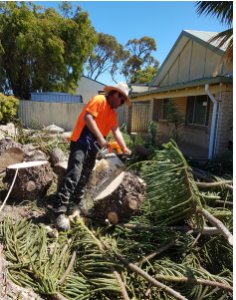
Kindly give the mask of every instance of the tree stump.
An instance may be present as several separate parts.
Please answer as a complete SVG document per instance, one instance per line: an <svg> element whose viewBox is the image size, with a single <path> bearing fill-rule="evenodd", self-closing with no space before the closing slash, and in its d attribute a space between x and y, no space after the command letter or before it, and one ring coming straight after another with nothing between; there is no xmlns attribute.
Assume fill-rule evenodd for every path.
<svg viewBox="0 0 236 300"><path fill-rule="evenodd" d="M9 189L13 181L15 174L18 168L18 173L14 184L11 193L11 198L19 201L26 200L33 200L41 198L45 196L47 191L51 184L53 179L53 173L50 165L47 161L43 164L39 162L28 162L20 164L9 166L6 170L6 174L3 180L7 189ZM25 168L21 166L25 164Z"/></svg>
<svg viewBox="0 0 236 300"><path fill-rule="evenodd" d="M121 221L129 219L138 209L144 199L145 185L142 179L130 172L122 171L125 166L118 166L115 171L115 164L113 164L113 170L109 169L102 169L99 173L99 169L102 165L101 163L96 165L95 169L86 187L83 200L81 202L80 206L83 212L87 215L102 222L108 221L113 224L116 224ZM100 175L102 171L103 176Z"/></svg>
<svg viewBox="0 0 236 300"><path fill-rule="evenodd" d="M126 220L137 211L144 198L145 184L138 176L130 172L124 172L125 165L116 155L108 154L106 157L96 161L96 163L88 182L84 190L84 195L79 205L80 208L83 214L89 217L99 220L103 223L107 220L111 223L115 224L122 220ZM53 170L58 176L58 183L60 184L61 179L63 176L67 167L67 161L59 161L54 166Z"/></svg>

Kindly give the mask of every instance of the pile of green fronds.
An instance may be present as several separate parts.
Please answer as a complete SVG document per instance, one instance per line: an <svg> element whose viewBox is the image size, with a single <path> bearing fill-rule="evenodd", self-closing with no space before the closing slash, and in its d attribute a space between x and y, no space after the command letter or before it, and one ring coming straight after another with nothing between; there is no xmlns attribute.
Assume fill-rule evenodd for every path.
<svg viewBox="0 0 236 300"><path fill-rule="evenodd" d="M205 199L215 196L201 193L196 186L190 169L181 153L174 143L170 143L162 150L157 152L151 162L142 163L141 173L147 184L146 200L138 213L129 224L122 224L115 226L100 226L92 222L85 224L80 218L75 222L69 232L60 234L58 238L49 238L44 228L24 220L17 222L6 218L0 225L0 240L4 247L4 253L8 263L8 276L16 283L24 287L31 287L43 296L53 299L60 297L71 300L108 300L125 299L136 300L177 299L206 300L232 299L232 248L221 235L204 235L200 232L205 225L209 225L202 215L198 214L197 208L207 207L208 210L215 211L210 206L210 202L205 203ZM221 212L221 221L231 229L232 223L232 212L223 208L216 210ZM199 232L190 229L185 230L190 225Z"/></svg>
<svg viewBox="0 0 236 300"><path fill-rule="evenodd" d="M219 270L217 274L211 273L201 265L208 260L212 250L208 242L200 252L191 246L194 242L193 236L163 228L157 232L144 230L138 232L120 226L101 229L92 225L86 226L81 221L77 221L72 230L66 234L61 234L58 239L49 239L44 229L25 220L15 223L11 220L5 220L1 225L0 238L5 247L5 255L8 262L8 276L16 283L24 287L31 287L40 294L50 296L62 295L67 299L144 299L144 294L149 292L149 299L176 299L171 294L166 293L144 277L142 273L132 271L128 266L128 261L135 265L145 273L179 293L186 298L176 298L180 299L230 299L232 291L232 269ZM232 252L229 247L225 247L224 256L232 258ZM162 248L170 249L161 253ZM129 298L123 298L126 293Z"/></svg>
<svg viewBox="0 0 236 300"><path fill-rule="evenodd" d="M198 189L196 185L190 168L178 147L173 141L163 146L163 150L156 151L151 161L142 162L141 167L141 177L145 180L147 187L146 200L142 208L143 214L153 225L169 225L184 220L191 219L191 221L197 223L198 227L202 227L204 223L203 218L196 213L196 208L202 206L199 195Z"/></svg>

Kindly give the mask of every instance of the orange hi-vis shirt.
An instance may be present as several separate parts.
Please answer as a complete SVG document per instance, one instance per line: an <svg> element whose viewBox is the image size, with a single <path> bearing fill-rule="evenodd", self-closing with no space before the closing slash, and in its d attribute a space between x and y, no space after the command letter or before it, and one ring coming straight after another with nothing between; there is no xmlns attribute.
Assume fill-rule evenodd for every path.
<svg viewBox="0 0 236 300"><path fill-rule="evenodd" d="M84 120L84 117L86 113L90 113L94 118L97 125L104 137L106 137L110 130L114 127L118 127L118 123L116 111L113 109L111 107L107 101L105 96L103 95L96 95L90 99L79 116L76 124L72 133L71 140L72 141L76 142L79 138L86 124Z"/></svg>

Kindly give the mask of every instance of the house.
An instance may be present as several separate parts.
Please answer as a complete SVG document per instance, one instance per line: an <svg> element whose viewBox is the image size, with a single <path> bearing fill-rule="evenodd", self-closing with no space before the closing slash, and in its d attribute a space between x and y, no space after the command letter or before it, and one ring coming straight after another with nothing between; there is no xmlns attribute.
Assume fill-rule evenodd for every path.
<svg viewBox="0 0 236 300"><path fill-rule="evenodd" d="M209 42L209 40L218 33L201 31L183 30L148 88L148 91L132 94L131 98L133 103L132 107L130 129L136 132L143 132L147 131L147 125L150 120L157 122L158 126L158 136L161 142L166 142L171 137L175 124L168 121L168 108L170 107L182 117L182 125L178 129L180 138L178 144L185 154L198 158L206 158L211 159L216 155L223 153L228 146L230 135L232 131L233 117L233 64L227 62L224 56L225 51L225 47L218 48L215 42Z"/></svg>
<svg viewBox="0 0 236 300"><path fill-rule="evenodd" d="M87 103L91 97L97 94L102 92L104 87L105 87L105 84L103 84L97 81L92 79L85 76L82 76L80 80L78 82L78 86L76 90L76 93L81 95L82 97L83 103Z"/></svg>

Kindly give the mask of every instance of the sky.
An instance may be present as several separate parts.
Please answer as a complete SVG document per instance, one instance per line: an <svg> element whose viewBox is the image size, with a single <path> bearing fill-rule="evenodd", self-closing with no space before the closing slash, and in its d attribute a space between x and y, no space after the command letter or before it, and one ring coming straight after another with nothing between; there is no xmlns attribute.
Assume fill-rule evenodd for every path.
<svg viewBox="0 0 236 300"><path fill-rule="evenodd" d="M216 17L203 15L199 16L196 11L196 1L71 1L73 7L80 6L83 11L87 11L92 24L96 31L114 36L120 44L125 45L129 39L138 39L145 36L155 39L157 46L157 51L151 53L158 60L161 65L170 51L182 30L192 30L218 32L228 28L222 25ZM52 7L57 9L59 2L55 1L35 1L35 4L39 4L44 7ZM99 76L97 80L105 84L115 84L108 73L103 75ZM118 80L121 81L125 78L119 77Z"/></svg>

